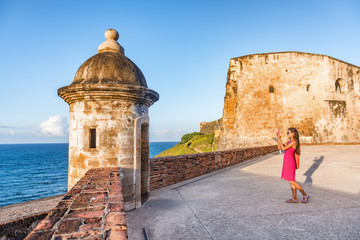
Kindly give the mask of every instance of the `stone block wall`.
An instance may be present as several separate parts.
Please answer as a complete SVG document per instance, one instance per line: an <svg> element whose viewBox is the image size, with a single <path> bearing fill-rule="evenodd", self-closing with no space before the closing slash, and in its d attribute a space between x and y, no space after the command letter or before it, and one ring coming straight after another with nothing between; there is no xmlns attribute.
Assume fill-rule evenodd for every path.
<svg viewBox="0 0 360 240"><path fill-rule="evenodd" d="M99 168L89 170L73 187L63 198L58 204L35 228L25 239L28 240L45 239L109 239L118 240L127 239L127 227L121 183L120 168Z"/></svg>
<svg viewBox="0 0 360 240"><path fill-rule="evenodd" d="M300 134L300 140L304 143L330 143L351 142L356 143L360 142L360 134L358 130L360 126L360 71L359 67L325 55L296 52L281 52L277 53L255 54L231 59L228 72L220 137L218 150L222 150L269 145L275 144L272 139L279 128L283 135L288 127L296 127Z"/></svg>
<svg viewBox="0 0 360 240"><path fill-rule="evenodd" d="M221 129L222 119L219 119L214 121L208 122L201 122L200 125L200 133L205 135L215 133L215 131L219 130Z"/></svg>
<svg viewBox="0 0 360 240"><path fill-rule="evenodd" d="M150 190L158 189L190 179L222 168L246 161L253 158L273 152L277 150L277 146L271 146L248 148L230 150L186 155L166 157L154 158L150 159Z"/></svg>
<svg viewBox="0 0 360 240"><path fill-rule="evenodd" d="M105 101L96 101L75 102L70 105L69 128L69 165L68 190L83 176L87 170L94 168L124 167L134 169L134 133L135 119L142 116L147 117L147 108L139 104L119 100ZM90 129L96 129L96 148L90 148ZM132 182L133 175L124 178L125 182ZM124 183L124 188L130 184ZM130 190L128 194L133 194Z"/></svg>

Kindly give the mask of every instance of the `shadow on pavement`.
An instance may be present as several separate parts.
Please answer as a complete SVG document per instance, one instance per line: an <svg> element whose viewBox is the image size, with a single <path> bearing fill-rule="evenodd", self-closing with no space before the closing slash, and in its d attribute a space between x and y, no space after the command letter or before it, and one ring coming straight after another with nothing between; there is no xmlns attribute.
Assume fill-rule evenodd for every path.
<svg viewBox="0 0 360 240"><path fill-rule="evenodd" d="M314 160L314 162L311 166L304 174L305 177L306 175L306 179L304 183L306 183L312 185L313 183L312 176L313 174L318 168L323 161L324 160L324 156L320 156L319 159L317 156Z"/></svg>

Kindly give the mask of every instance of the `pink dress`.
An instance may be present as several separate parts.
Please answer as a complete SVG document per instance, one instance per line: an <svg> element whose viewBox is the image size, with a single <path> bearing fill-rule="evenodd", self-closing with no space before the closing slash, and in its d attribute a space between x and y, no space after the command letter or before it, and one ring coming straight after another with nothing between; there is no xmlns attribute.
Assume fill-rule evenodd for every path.
<svg viewBox="0 0 360 240"><path fill-rule="evenodd" d="M295 181L295 174L296 168L294 155L295 149L292 147L286 150L285 151L283 162L283 165L281 178L286 180L289 181ZM288 145L290 142L289 140Z"/></svg>

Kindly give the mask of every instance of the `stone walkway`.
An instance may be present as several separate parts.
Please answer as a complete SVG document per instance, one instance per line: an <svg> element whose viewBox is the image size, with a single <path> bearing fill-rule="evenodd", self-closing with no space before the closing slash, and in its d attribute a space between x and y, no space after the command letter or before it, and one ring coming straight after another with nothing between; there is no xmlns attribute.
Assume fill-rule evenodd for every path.
<svg viewBox="0 0 360 240"><path fill-rule="evenodd" d="M144 239L144 230L150 240L173 239L214 239L218 240L243 239L360 239L360 145L323 146L302 146L301 167L297 172L296 179L304 188L311 197L308 204L287 204L283 202L291 197L290 185L280 178L283 156L275 153L264 156L184 182L151 192L149 200L140 208L127 213L129 239Z"/></svg>

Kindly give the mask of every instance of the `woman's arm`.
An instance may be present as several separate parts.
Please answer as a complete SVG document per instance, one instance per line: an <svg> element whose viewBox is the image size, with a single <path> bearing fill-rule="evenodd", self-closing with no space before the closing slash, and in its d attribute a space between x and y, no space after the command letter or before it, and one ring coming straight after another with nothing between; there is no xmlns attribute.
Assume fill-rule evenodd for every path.
<svg viewBox="0 0 360 240"><path fill-rule="evenodd" d="M277 143L279 151L281 149L283 148L281 147L285 145L283 143L282 145L281 138L279 131L279 129L276 134L277 138Z"/></svg>
<svg viewBox="0 0 360 240"><path fill-rule="evenodd" d="M281 143L281 138L278 134L277 137L277 143L279 151L281 148L282 145L283 147L282 141Z"/></svg>
<svg viewBox="0 0 360 240"><path fill-rule="evenodd" d="M278 137L278 149L282 149L280 150L284 151L292 147L296 147L296 143L297 142L293 141L288 144L287 143L284 147L284 144L282 144L281 136L279 134Z"/></svg>

